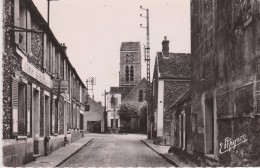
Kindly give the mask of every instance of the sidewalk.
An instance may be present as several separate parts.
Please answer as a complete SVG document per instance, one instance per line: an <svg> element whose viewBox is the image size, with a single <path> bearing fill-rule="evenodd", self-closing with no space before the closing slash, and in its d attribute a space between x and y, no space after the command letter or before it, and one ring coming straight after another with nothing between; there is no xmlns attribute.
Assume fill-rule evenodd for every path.
<svg viewBox="0 0 260 168"><path fill-rule="evenodd" d="M47 156L42 156L36 159L36 161L34 161L20 167L57 167L61 164L78 151L94 139L95 138L87 137L86 136L76 141L58 149L52 152Z"/></svg>
<svg viewBox="0 0 260 168"><path fill-rule="evenodd" d="M140 140L153 150L161 156L172 164L179 167L198 167L198 165L191 161L187 159L181 158L178 156L172 153L168 153L170 146L166 146L158 145L153 144L153 140L149 140L145 139L147 140Z"/></svg>

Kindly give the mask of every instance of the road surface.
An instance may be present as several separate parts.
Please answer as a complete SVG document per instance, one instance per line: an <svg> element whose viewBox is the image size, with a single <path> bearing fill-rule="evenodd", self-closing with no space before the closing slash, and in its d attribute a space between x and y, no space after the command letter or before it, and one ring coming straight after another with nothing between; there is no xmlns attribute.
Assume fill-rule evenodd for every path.
<svg viewBox="0 0 260 168"><path fill-rule="evenodd" d="M145 135L135 134L89 134L87 135L95 138L88 145L84 147L77 153L61 165L61 167L131 167L171 167L173 166L152 150L148 147L142 142L139 140L147 138Z"/></svg>

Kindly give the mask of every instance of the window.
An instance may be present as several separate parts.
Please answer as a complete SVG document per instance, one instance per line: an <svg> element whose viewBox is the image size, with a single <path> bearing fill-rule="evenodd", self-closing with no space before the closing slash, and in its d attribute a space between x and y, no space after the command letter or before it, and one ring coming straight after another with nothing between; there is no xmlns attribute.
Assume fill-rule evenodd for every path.
<svg viewBox="0 0 260 168"><path fill-rule="evenodd" d="M113 109L117 109L118 107L118 98L113 96L111 98L111 108Z"/></svg>
<svg viewBox="0 0 260 168"><path fill-rule="evenodd" d="M143 100L143 90L139 90L139 102L142 102Z"/></svg>
<svg viewBox="0 0 260 168"><path fill-rule="evenodd" d="M13 79L12 84L12 115L13 123L12 127L13 135L31 135L31 93L30 86L18 81L17 79Z"/></svg>
<svg viewBox="0 0 260 168"><path fill-rule="evenodd" d="M126 66L125 75L125 79L127 83L129 80L129 68L130 67Z"/></svg>
<svg viewBox="0 0 260 168"><path fill-rule="evenodd" d="M214 106L213 99L212 99L205 101L205 120L206 140L206 154L214 154Z"/></svg>
<svg viewBox="0 0 260 168"><path fill-rule="evenodd" d="M118 119L115 119L115 125L117 129L118 127ZM112 128L114 123L114 119L111 119L111 128Z"/></svg>
<svg viewBox="0 0 260 168"><path fill-rule="evenodd" d="M130 68L130 81L134 81L134 69L132 65Z"/></svg>
<svg viewBox="0 0 260 168"><path fill-rule="evenodd" d="M15 26L21 28L31 30L31 17L30 13L27 9L27 5L25 1L18 0L14 0L14 11L15 9L14 16L15 16L14 21ZM15 41L23 51L29 54L31 54L31 32L26 31L22 31L18 32L19 31L15 32Z"/></svg>
<svg viewBox="0 0 260 168"><path fill-rule="evenodd" d="M183 112L179 115L179 141L180 149L181 147L183 151L184 150L186 149L186 118L185 111L181 111Z"/></svg>

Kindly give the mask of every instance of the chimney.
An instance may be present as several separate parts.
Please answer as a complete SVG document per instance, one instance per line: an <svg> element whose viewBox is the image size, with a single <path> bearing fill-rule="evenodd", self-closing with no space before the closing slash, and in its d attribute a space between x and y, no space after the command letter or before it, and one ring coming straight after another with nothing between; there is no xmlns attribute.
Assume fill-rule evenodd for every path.
<svg viewBox="0 0 260 168"><path fill-rule="evenodd" d="M163 41L162 42L162 52L164 57L169 57L169 40L167 40L167 36L165 36Z"/></svg>
<svg viewBox="0 0 260 168"><path fill-rule="evenodd" d="M61 43L61 45L63 49L65 52L66 54L67 46L64 44L66 43Z"/></svg>

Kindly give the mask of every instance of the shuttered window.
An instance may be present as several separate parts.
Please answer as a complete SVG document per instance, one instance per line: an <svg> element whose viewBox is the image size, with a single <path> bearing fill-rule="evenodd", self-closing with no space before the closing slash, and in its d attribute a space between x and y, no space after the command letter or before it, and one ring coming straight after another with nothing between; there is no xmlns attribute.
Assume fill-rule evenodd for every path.
<svg viewBox="0 0 260 168"><path fill-rule="evenodd" d="M43 36L44 42L43 49L44 47L43 60L43 69L47 70L46 69L47 65L46 66L47 60L46 61L47 58L47 54L48 56L47 50L48 52L47 47L48 49L47 44L47 36L45 33Z"/></svg>
<svg viewBox="0 0 260 168"><path fill-rule="evenodd" d="M18 133L18 81L15 79L13 79L12 84L12 130L14 135L17 135Z"/></svg>
<svg viewBox="0 0 260 168"><path fill-rule="evenodd" d="M12 83L12 130L13 136L22 135L26 135L31 136L31 86L30 86L18 81L17 79L13 78Z"/></svg>
<svg viewBox="0 0 260 168"><path fill-rule="evenodd" d="M26 98L27 102L27 135L30 136L31 136L31 86L29 85L27 85L27 100Z"/></svg>

